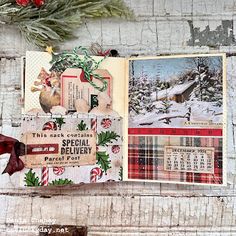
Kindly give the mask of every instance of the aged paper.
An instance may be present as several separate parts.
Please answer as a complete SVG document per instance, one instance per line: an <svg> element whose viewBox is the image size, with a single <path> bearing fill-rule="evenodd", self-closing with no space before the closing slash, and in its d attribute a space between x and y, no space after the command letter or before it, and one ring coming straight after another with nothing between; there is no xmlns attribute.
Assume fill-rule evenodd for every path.
<svg viewBox="0 0 236 236"><path fill-rule="evenodd" d="M22 141L26 146L26 154L24 157L24 162L26 167L29 168L41 167L45 166L50 167L66 166L85 165L92 165L96 163L96 138L95 133L91 130L81 131L83 132L49 131L37 131L23 134Z"/></svg>
<svg viewBox="0 0 236 236"><path fill-rule="evenodd" d="M177 146L165 146L164 153L164 170L169 171L191 172L196 173L214 173L214 148L195 147Z"/></svg>

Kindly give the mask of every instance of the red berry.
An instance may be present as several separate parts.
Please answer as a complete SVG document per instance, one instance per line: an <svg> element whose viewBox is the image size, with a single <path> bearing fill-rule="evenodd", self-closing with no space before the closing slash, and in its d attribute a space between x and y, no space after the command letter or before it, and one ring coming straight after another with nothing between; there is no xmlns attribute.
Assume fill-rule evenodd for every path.
<svg viewBox="0 0 236 236"><path fill-rule="evenodd" d="M36 7L40 7L40 6L44 5L45 1L43 0L32 0L32 1Z"/></svg>
<svg viewBox="0 0 236 236"><path fill-rule="evenodd" d="M26 7L27 6L30 4L30 0L16 0L16 3L20 6Z"/></svg>

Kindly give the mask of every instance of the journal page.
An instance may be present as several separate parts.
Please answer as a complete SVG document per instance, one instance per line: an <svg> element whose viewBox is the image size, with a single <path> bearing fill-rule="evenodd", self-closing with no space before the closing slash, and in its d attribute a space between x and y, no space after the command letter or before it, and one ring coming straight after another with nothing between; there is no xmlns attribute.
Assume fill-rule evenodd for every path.
<svg viewBox="0 0 236 236"><path fill-rule="evenodd" d="M21 142L25 147L25 152L20 157L24 164L24 168L21 172L21 185L28 186L42 186L118 181L122 181L123 171L123 136L124 130L123 121L125 113L125 59L121 58L101 57L96 57L88 55L86 50L82 49L82 56L75 50L71 52L53 53L32 51L26 53L24 74L22 83L24 104L21 128Z"/></svg>
<svg viewBox="0 0 236 236"><path fill-rule="evenodd" d="M146 58L131 58L128 62L128 72L127 105L128 121L125 123L128 130L128 144L125 179L132 181L152 181L174 183L213 185L222 185L226 183L226 166L225 145L226 99L225 54L206 54L204 55L192 55L170 56Z"/></svg>

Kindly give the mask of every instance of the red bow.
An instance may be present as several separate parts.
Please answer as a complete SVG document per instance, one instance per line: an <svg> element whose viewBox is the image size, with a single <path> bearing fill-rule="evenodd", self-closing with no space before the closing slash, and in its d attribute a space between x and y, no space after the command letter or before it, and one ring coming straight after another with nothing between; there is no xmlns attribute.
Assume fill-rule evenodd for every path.
<svg viewBox="0 0 236 236"><path fill-rule="evenodd" d="M10 154L10 158L5 169L4 170L2 174L7 173L11 176L13 174L18 171L20 171L24 168L24 164L22 160L18 157L24 155L25 151L25 145L16 139L0 134L0 155L3 154L8 153Z"/></svg>
<svg viewBox="0 0 236 236"><path fill-rule="evenodd" d="M91 52L95 55L97 56L101 56L105 57L110 55L110 51L111 51L110 49L106 50L102 50L104 49L97 43L93 43L90 48Z"/></svg>

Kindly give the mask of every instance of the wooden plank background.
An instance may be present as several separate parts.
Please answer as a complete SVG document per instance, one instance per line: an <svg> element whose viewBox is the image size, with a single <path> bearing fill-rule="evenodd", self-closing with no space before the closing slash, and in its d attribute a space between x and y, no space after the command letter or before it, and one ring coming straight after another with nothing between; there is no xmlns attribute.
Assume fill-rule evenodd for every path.
<svg viewBox="0 0 236 236"><path fill-rule="evenodd" d="M228 56L227 61L227 69L228 139L227 148L228 170L228 182L227 187L214 187L188 186L169 184L135 183L108 183L65 187L19 188L16 183L19 177L18 173L10 178L6 175L0 175L0 236L29 235L38 235L34 230L41 224L53 222L57 224L74 224L88 226L88 234L93 236L112 235L236 235L236 173L235 162L236 154L235 150L236 98L236 61L235 20L236 0L124 0L133 9L137 17L135 21L128 22L116 19L106 19L86 22L77 33L80 39L60 45L61 50L70 49L80 45L89 47L93 42L97 42L105 48L116 48L122 56L129 56L133 54L148 55L186 53L226 52ZM14 27L0 25L0 132L7 135L16 135L19 130L17 126L20 116L20 106L18 102L20 95L20 57L25 54L26 50L35 49L32 45L28 45ZM0 159L0 173L8 161L8 155L2 155ZM21 232L32 228L31 233Z"/></svg>

